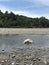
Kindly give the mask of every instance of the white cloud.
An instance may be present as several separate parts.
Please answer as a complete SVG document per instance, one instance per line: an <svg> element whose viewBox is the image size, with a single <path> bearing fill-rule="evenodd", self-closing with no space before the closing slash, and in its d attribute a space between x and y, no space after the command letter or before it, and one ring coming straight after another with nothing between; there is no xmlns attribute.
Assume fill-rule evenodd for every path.
<svg viewBox="0 0 49 65"><path fill-rule="evenodd" d="M4 11L9 11L10 13L10 9L2 5L0 5L0 10L4 13L6 12Z"/></svg>
<svg viewBox="0 0 49 65"><path fill-rule="evenodd" d="M39 4L41 4L49 6L49 0L23 0L26 1L33 3L32 2Z"/></svg>
<svg viewBox="0 0 49 65"><path fill-rule="evenodd" d="M0 4L0 9L3 13L4 12L7 10L6 7L5 7L1 5Z"/></svg>
<svg viewBox="0 0 49 65"><path fill-rule="evenodd" d="M11 10L8 8L2 5L0 5L0 9L4 14L6 10L7 11L10 12L11 11L16 14L21 15L23 15L29 17L34 17L32 18L36 17L39 17L39 15L34 14L30 12L26 11L18 10L20 11L15 10Z"/></svg>
<svg viewBox="0 0 49 65"><path fill-rule="evenodd" d="M36 14L32 11L33 12L28 11L18 10L20 11L14 10L12 10L2 5L0 5L0 10L4 13L6 11L10 12L11 11L16 14L21 15L23 15L29 17L36 18L34 17L39 17L43 16L49 19L49 14Z"/></svg>
<svg viewBox="0 0 49 65"><path fill-rule="evenodd" d="M47 5L49 5L49 0L33 0L35 1L42 4Z"/></svg>
<svg viewBox="0 0 49 65"><path fill-rule="evenodd" d="M38 15L31 13L27 11L13 11L13 13L26 16L29 17L34 17L32 18L36 17L40 17Z"/></svg>
<svg viewBox="0 0 49 65"><path fill-rule="evenodd" d="M49 15L47 14L37 14L26 11L13 11L13 13L26 16L29 17L35 18L38 17L38 18L43 16L47 18L48 19L49 19Z"/></svg>

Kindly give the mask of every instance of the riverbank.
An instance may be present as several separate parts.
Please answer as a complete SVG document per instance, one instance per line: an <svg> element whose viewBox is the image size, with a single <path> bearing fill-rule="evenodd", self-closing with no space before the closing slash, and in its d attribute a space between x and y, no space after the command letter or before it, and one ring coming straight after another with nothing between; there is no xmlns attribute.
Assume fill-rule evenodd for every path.
<svg viewBox="0 0 49 65"><path fill-rule="evenodd" d="M9 52L4 51L0 51L0 65L49 65L49 48L45 49L47 48L17 48L13 49Z"/></svg>
<svg viewBox="0 0 49 65"><path fill-rule="evenodd" d="M11 35L24 34L49 34L49 28L0 28L0 35Z"/></svg>

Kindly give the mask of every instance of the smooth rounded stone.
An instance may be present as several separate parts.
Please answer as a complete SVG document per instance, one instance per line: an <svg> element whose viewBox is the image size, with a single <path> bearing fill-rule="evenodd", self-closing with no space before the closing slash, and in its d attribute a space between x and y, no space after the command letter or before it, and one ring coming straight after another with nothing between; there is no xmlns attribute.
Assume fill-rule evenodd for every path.
<svg viewBox="0 0 49 65"><path fill-rule="evenodd" d="M33 57L31 56L25 56L26 59L31 59Z"/></svg>
<svg viewBox="0 0 49 65"><path fill-rule="evenodd" d="M41 58L35 58L39 61L41 61Z"/></svg>
<svg viewBox="0 0 49 65"><path fill-rule="evenodd" d="M4 63L3 59L1 62L2 63Z"/></svg>
<svg viewBox="0 0 49 65"><path fill-rule="evenodd" d="M33 61L36 61L36 59L33 59Z"/></svg>
<svg viewBox="0 0 49 65"><path fill-rule="evenodd" d="M6 58L5 62L9 61L7 60Z"/></svg>
<svg viewBox="0 0 49 65"><path fill-rule="evenodd" d="M32 63L34 64L32 65L45 65L47 64L42 61L37 61Z"/></svg>
<svg viewBox="0 0 49 65"><path fill-rule="evenodd" d="M12 58L15 58L15 55L13 53Z"/></svg>
<svg viewBox="0 0 49 65"><path fill-rule="evenodd" d="M10 63L13 65L15 65L15 62Z"/></svg>

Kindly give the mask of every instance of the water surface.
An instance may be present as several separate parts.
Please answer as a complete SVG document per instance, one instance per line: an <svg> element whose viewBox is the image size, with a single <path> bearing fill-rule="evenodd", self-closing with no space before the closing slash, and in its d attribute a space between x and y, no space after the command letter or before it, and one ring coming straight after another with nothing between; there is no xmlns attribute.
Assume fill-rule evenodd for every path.
<svg viewBox="0 0 49 65"><path fill-rule="evenodd" d="M20 47L18 48L22 47L26 47L26 45L22 42L26 39L29 38L34 41L33 42L30 46L33 47L49 47L49 35L12 35L8 36L0 36L0 49L4 49L7 50L13 48L15 48Z"/></svg>

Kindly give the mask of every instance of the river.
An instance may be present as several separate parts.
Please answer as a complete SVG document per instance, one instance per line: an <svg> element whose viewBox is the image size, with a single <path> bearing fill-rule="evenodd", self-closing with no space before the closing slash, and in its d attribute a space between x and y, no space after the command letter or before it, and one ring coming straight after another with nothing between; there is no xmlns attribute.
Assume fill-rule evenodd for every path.
<svg viewBox="0 0 49 65"><path fill-rule="evenodd" d="M10 36L6 35L2 35L1 37L0 35L0 50L4 50L2 49L6 50L10 50L12 48L19 48L28 46L24 44L23 41L28 38L34 41L33 42L30 46L33 47L49 47L49 35L8 35Z"/></svg>

